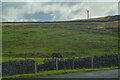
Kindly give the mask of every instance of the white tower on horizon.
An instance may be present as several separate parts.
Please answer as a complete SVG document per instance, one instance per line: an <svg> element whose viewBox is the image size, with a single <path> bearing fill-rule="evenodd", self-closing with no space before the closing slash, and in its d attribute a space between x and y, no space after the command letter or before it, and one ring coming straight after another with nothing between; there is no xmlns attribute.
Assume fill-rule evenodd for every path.
<svg viewBox="0 0 120 80"><path fill-rule="evenodd" d="M89 10L87 10L87 19L89 19Z"/></svg>

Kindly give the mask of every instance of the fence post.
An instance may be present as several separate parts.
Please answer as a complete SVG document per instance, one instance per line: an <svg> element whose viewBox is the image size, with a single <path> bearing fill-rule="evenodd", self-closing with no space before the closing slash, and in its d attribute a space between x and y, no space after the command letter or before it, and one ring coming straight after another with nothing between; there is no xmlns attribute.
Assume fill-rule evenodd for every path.
<svg viewBox="0 0 120 80"><path fill-rule="evenodd" d="M58 70L58 59L56 57L56 70Z"/></svg>
<svg viewBox="0 0 120 80"><path fill-rule="evenodd" d="M37 73L37 62L35 60L35 73Z"/></svg>
<svg viewBox="0 0 120 80"><path fill-rule="evenodd" d="M91 57L91 68L95 67L94 66L93 64L94 62L93 63L94 58L95 57Z"/></svg>
<svg viewBox="0 0 120 80"><path fill-rule="evenodd" d="M73 60L73 65L72 63L73 66L73 70L74 68L74 64L75 58L73 56L72 62Z"/></svg>

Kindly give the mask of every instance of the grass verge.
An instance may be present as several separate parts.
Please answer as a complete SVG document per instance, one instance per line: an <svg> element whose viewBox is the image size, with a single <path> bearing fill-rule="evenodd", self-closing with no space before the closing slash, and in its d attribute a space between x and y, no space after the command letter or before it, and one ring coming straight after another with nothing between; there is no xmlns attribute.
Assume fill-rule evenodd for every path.
<svg viewBox="0 0 120 80"><path fill-rule="evenodd" d="M45 76L59 75L62 74L70 74L74 73L87 72L94 71L107 70L117 69L120 68L120 67L109 67L105 68L101 68L87 69L85 68L81 69L67 70L57 70L59 71L54 70L48 71L44 71L36 73L28 74L22 74L18 75L8 76L2 77L2 79L11 78L28 78L32 77Z"/></svg>

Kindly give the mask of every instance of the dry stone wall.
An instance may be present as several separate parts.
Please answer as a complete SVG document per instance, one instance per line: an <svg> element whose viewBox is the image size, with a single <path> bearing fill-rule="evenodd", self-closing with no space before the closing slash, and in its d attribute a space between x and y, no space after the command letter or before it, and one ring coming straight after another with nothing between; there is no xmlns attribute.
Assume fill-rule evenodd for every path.
<svg viewBox="0 0 120 80"><path fill-rule="evenodd" d="M38 69L35 69L35 62L34 60L26 59L28 60L23 60L17 61L19 60L13 61L3 62L2 65L2 75L5 76L20 74L24 74L35 73L35 70L37 70L37 72L44 71L52 70L56 70L56 67L58 70L65 69L74 69L89 68L102 68L106 67L119 66L119 61L120 63L119 59L120 55L116 54L112 54L112 55L94 56L92 60L92 57L80 58L75 59L75 58L70 59L66 59L60 58L62 59L57 59L57 63L56 64L56 59L46 59L44 60L44 64L36 64L36 68ZM57 64L57 67L56 66Z"/></svg>
<svg viewBox="0 0 120 80"><path fill-rule="evenodd" d="M14 61L10 61L2 63L2 75L5 76L11 75L22 74L34 73L35 66L34 65L35 61L34 60L26 59L28 60L23 60L17 61L19 60Z"/></svg>

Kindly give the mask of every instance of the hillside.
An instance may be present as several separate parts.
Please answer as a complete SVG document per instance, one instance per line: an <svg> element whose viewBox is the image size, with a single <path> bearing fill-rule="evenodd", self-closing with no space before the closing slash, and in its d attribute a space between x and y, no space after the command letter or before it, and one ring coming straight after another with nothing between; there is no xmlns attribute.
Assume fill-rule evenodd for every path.
<svg viewBox="0 0 120 80"><path fill-rule="evenodd" d="M72 20L74 21L87 22L87 21L92 22L102 22L115 21L120 20L120 15L116 15L114 16L110 16L97 18L92 18L88 20L89 19L76 20Z"/></svg>
<svg viewBox="0 0 120 80"><path fill-rule="evenodd" d="M64 56L62 57L70 57L74 56L79 57L84 57L96 55L110 54L114 54L118 53L118 21L116 20L116 16L111 16L113 17L108 17L93 19L89 19L91 20L83 22L81 21L75 21L59 22L49 23L51 22L41 23L3 23L2 32L3 58L6 57L30 57L28 58L35 57L43 57L50 56L53 52L60 53Z"/></svg>

